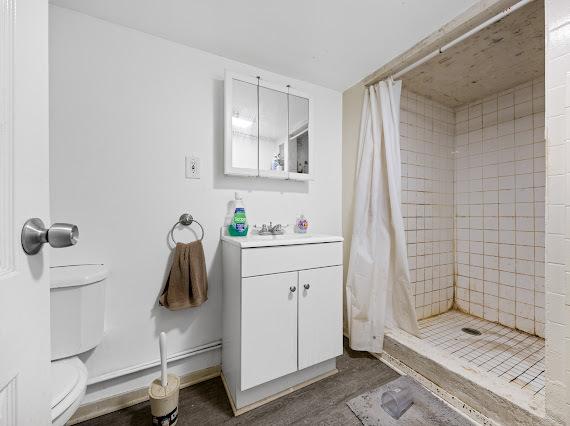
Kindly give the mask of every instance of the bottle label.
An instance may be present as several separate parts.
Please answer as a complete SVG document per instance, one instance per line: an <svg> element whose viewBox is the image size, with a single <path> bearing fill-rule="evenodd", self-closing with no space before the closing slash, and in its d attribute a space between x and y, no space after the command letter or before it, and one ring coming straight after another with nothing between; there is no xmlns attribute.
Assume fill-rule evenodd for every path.
<svg viewBox="0 0 570 426"><path fill-rule="evenodd" d="M230 235L235 236L243 236L247 234L248 229L246 217L244 208L235 208L234 214L230 228Z"/></svg>
<svg viewBox="0 0 570 426"><path fill-rule="evenodd" d="M307 219L303 217L304 218L298 218L296 224L297 232L302 233L306 233L308 228L309 224Z"/></svg>

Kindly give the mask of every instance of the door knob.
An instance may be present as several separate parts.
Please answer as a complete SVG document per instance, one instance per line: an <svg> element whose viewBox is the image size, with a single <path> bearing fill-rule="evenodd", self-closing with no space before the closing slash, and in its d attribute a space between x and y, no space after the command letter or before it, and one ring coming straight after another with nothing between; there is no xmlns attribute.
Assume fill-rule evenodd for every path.
<svg viewBox="0 0 570 426"><path fill-rule="evenodd" d="M296 291L296 287L294 286L290 286L289 290L291 291L289 292L294 292Z"/></svg>
<svg viewBox="0 0 570 426"><path fill-rule="evenodd" d="M310 287L310 284L306 283L308 284L304 284L304 287L307 291Z"/></svg>
<svg viewBox="0 0 570 426"><path fill-rule="evenodd" d="M71 246L77 243L79 236L78 226L65 223L55 223L47 230L42 220L38 218L33 218L26 221L22 229L21 238L22 247L26 254L30 255L34 255L38 253L44 243L48 243L55 248L61 248Z"/></svg>

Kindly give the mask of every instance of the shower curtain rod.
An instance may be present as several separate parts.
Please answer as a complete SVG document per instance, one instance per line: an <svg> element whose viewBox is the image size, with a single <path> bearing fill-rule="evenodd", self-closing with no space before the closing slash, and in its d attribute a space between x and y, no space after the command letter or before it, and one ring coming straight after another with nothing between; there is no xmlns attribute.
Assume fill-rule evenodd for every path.
<svg viewBox="0 0 570 426"><path fill-rule="evenodd" d="M507 8L500 13L485 21L481 24L472 29L445 45L427 55L421 59L406 67L391 76L394 80L398 78L426 62L444 52L474 34L509 15L513 12L521 8L535 0L521 0L521 1ZM365 86L369 86L377 82L370 82Z"/></svg>

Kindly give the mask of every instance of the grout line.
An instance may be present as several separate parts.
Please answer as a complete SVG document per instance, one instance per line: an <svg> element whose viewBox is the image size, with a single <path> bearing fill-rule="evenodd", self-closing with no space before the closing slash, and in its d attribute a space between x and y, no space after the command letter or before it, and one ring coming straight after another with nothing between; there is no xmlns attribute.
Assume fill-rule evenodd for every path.
<svg viewBox="0 0 570 426"><path fill-rule="evenodd" d="M475 344L469 346L473 349L480 350L489 344L499 339L505 335L499 335L494 338L494 339L489 341L481 340L476 343L482 343L481 345L477 346L475 346ZM465 359L469 361L473 361L475 359L473 358L468 358L466 353L466 355L461 355L460 357ZM498 324L488 330L489 331L493 330ZM451 352L453 353L457 352L456 350L455 352Z"/></svg>
<svg viewBox="0 0 570 426"><path fill-rule="evenodd" d="M505 349L489 359L480 364L477 364L477 366L481 366L490 361L494 359L504 353L508 351L511 347L506 345L507 343L520 336L520 333L517 333L516 330L514 330L510 331L515 333L513 337L512 337L506 342L502 343L504 344L508 347ZM496 347L500 345L495 346Z"/></svg>
<svg viewBox="0 0 570 426"><path fill-rule="evenodd" d="M518 362L513 366L509 369L500 374L499 377L501 377L505 374L512 370L513 369L518 365L519 365L524 362L524 361L536 353L534 352L532 352L523 359ZM526 350L527 349L529 348L524 349ZM523 353L524 351L524 350L522 351Z"/></svg>
<svg viewBox="0 0 570 426"><path fill-rule="evenodd" d="M544 359L544 357L542 357L529 367L517 376L511 380L510 380L511 382L515 381L515 380L523 375L533 367L541 361L545 360Z"/></svg>
<svg viewBox="0 0 570 426"><path fill-rule="evenodd" d="M423 339L437 347L442 349L469 363L478 367L482 367L495 376L507 381L521 389L525 389L535 395L544 393L544 339L531 335L519 330L515 329L458 311L449 311L420 321L420 328L422 332ZM481 336L472 336L466 337L460 329L469 325L484 332Z"/></svg>

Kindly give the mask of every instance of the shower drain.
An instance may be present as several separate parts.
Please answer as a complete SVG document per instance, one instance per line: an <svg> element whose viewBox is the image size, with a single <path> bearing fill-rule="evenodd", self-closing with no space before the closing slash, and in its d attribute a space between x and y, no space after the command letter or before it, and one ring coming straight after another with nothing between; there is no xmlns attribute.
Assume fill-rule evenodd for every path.
<svg viewBox="0 0 570 426"><path fill-rule="evenodd" d="M472 335L477 335L477 336L482 334L479 330L472 328L465 327L467 328L462 328L461 330L466 333Z"/></svg>

